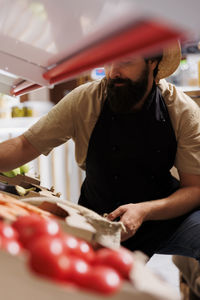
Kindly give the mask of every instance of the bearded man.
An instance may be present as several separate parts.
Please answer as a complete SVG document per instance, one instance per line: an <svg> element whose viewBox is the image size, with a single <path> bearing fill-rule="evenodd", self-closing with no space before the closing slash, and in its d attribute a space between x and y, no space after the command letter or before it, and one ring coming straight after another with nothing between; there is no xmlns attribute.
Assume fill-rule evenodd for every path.
<svg viewBox="0 0 200 300"><path fill-rule="evenodd" d="M178 254L194 257L200 260L200 212L198 208L200 204L200 114L198 106L186 95L162 79L167 77L173 73L179 65L181 56L180 48L178 43L168 49L164 49L161 57L145 58L141 56L127 58L119 62L115 62L105 66L106 77L101 80L88 83L77 88L67 95L46 115L21 136L2 143L0 147L0 167L1 171L12 169L29 161L41 154L47 155L53 148L72 138L75 143L75 154L78 165L86 171L86 176L81 188L79 204L91 209L100 214L108 213L109 220L121 220L124 224L127 231L122 237L122 244L132 250L140 250L150 256L155 253ZM170 171L174 165L178 170L180 181L174 178Z"/></svg>

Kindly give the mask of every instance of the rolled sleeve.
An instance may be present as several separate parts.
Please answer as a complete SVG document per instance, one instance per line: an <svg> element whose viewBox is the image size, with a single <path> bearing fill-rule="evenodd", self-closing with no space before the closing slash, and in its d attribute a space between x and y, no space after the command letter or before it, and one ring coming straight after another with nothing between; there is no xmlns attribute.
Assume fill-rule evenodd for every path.
<svg viewBox="0 0 200 300"><path fill-rule="evenodd" d="M196 105L191 105L190 110L184 112L180 122L180 128L177 139L178 144L175 165L179 171L194 174L200 174L200 108Z"/></svg>
<svg viewBox="0 0 200 300"><path fill-rule="evenodd" d="M41 154L48 155L51 150L55 147L60 145L64 143L75 135L74 126L74 104L75 100L73 91L67 95L56 105L50 110L48 114L44 116L36 123L27 130L24 134L25 138L38 150Z"/></svg>
<svg viewBox="0 0 200 300"><path fill-rule="evenodd" d="M173 85L169 83L162 79L159 83L159 87L161 90L164 99L167 106L170 117L176 137L177 141L177 150L175 162L174 164L177 169L182 172L199 175L200 173L200 107L188 96Z"/></svg>

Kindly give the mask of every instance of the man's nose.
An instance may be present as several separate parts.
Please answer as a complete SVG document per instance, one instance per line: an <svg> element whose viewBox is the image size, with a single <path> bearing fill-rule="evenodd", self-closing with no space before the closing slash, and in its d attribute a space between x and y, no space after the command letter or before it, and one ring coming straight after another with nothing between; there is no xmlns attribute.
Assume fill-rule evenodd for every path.
<svg viewBox="0 0 200 300"><path fill-rule="evenodd" d="M112 79L118 78L121 77L120 69L117 64L114 64L114 63L110 65L109 73L109 77Z"/></svg>

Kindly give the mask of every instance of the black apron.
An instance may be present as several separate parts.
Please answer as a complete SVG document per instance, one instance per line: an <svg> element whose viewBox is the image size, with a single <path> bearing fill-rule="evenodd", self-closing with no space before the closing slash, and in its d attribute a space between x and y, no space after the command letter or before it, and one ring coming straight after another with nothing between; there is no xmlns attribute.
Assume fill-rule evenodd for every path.
<svg viewBox="0 0 200 300"><path fill-rule="evenodd" d="M90 138L86 162L86 177L81 189L79 204L89 208L100 214L109 213L121 205L131 203L135 203L167 197L179 188L179 182L171 175L170 170L174 163L177 147L176 139L166 106L159 89L154 85L148 98L140 111L127 114L116 114L111 111L108 101L106 99L101 113ZM185 217L181 217L164 221L150 221L144 222L134 236L122 244L132 250L141 250L150 256L157 251Z"/></svg>

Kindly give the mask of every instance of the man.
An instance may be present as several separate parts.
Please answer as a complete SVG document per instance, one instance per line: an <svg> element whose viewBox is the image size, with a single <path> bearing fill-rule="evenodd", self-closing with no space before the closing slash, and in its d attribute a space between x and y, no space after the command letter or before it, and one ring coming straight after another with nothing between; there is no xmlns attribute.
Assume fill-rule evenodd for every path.
<svg viewBox="0 0 200 300"><path fill-rule="evenodd" d="M86 170L86 178L82 186L79 203L101 214L107 213L110 220L122 220L127 230L126 234L122 236L123 245L133 250L139 249L150 256L154 253L161 253L180 254L200 258L200 239L194 236L198 234L200 223L200 211L196 210L200 204L200 120L198 107L191 99L176 89L165 81L158 81L173 73L180 63L180 48L178 44L163 51L163 57L147 59L139 57L122 60L120 63L113 63L105 67L107 77L99 81L90 83L80 86L62 99L51 111L20 137L2 143L0 149L0 167L1 171L12 169L33 159L42 153L46 155L55 147L65 142L71 138L75 141L75 156L80 167ZM174 164L178 168L180 183L171 175L170 170Z"/></svg>

